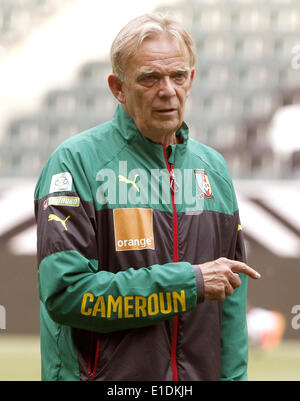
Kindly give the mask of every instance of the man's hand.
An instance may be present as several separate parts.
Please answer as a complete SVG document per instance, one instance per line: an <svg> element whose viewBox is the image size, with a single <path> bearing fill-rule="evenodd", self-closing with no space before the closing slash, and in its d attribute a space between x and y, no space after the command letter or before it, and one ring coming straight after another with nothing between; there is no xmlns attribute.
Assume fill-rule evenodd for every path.
<svg viewBox="0 0 300 401"><path fill-rule="evenodd" d="M241 285L241 280L237 273L243 273L254 279L261 278L260 274L246 264L242 262L232 260L222 257L214 261L208 262L203 264L199 264L203 276L205 292L205 299L223 301L228 296L233 294L234 289Z"/></svg>

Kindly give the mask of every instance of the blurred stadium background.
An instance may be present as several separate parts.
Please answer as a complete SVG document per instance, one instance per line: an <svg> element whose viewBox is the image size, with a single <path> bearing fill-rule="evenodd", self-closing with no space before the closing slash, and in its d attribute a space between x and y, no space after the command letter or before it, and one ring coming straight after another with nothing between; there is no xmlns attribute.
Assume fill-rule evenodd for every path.
<svg viewBox="0 0 300 401"><path fill-rule="evenodd" d="M110 70L108 54L111 42L123 25L136 15L155 10L172 13L185 24L196 41L198 56L196 80L187 108L186 120L191 128L191 136L219 150L226 158L235 183L250 264L263 275L259 282L249 282L248 299L252 314L249 380L300 380L300 319L292 311L299 304L300 206L300 0L150 0L143 2L134 0L106 2L99 0L0 0L0 303L6 310L5 322L0 322L0 380L39 380L39 310L35 251L36 237L33 213L33 194L35 183L42 167L52 151L66 138L112 118L116 104L107 87L106 78ZM273 333L275 316L280 317L279 332Z"/></svg>

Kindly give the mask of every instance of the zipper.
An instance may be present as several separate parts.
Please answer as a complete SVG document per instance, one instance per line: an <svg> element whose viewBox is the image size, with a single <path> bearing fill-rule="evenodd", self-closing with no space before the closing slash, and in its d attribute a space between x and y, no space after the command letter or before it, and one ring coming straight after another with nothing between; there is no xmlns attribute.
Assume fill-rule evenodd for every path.
<svg viewBox="0 0 300 401"><path fill-rule="evenodd" d="M178 229L177 212L175 198L175 192L177 192L178 188L175 177L174 172L174 164L169 164L167 156L166 147L167 146L163 145L163 149L165 161L169 173L170 179L171 194L173 217L173 233L174 253L173 258L175 263L179 261L178 240ZM177 350L178 328L178 316L173 317L173 331L171 351L171 361L173 376L173 381L178 381L177 355Z"/></svg>
<svg viewBox="0 0 300 401"><path fill-rule="evenodd" d="M95 377L97 367L98 363L100 346L100 337L101 336L97 335L96 348L94 356L94 363L92 363L93 350L94 346L94 337L95 333L93 332L91 332L90 337L90 348L88 364L88 379L89 381L93 381Z"/></svg>

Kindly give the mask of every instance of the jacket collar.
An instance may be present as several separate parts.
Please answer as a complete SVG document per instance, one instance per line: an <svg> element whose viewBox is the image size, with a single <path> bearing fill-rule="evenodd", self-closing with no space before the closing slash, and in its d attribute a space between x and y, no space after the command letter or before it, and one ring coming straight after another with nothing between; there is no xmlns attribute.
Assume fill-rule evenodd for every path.
<svg viewBox="0 0 300 401"><path fill-rule="evenodd" d="M163 150L163 145L154 143L152 142L143 135L141 133L136 126L134 121L128 114L119 103L113 119L113 123L125 141L130 142L133 146L142 147L143 151L151 152L150 155L156 155L161 157ZM181 156L186 152L187 145L189 138L189 131L188 127L184 121L182 125L178 130L175 135L180 135L181 139L181 144L168 145L167 150L168 156L170 163L174 163L175 153L177 160L177 155Z"/></svg>

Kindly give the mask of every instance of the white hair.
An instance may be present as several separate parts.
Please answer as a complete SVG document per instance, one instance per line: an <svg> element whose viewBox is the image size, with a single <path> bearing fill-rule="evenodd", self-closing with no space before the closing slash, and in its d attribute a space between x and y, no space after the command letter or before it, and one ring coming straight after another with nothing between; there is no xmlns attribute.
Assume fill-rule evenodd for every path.
<svg viewBox="0 0 300 401"><path fill-rule="evenodd" d="M190 35L185 29L177 20L170 16L159 13L152 13L143 15L132 20L119 32L112 44L111 49L111 61L113 73L118 77L120 81L125 81L125 68L127 60L134 56L139 47L146 38L151 38L165 32L175 37L179 43L186 47L188 51L190 60L190 67L194 67L196 63L196 52L193 40Z"/></svg>

